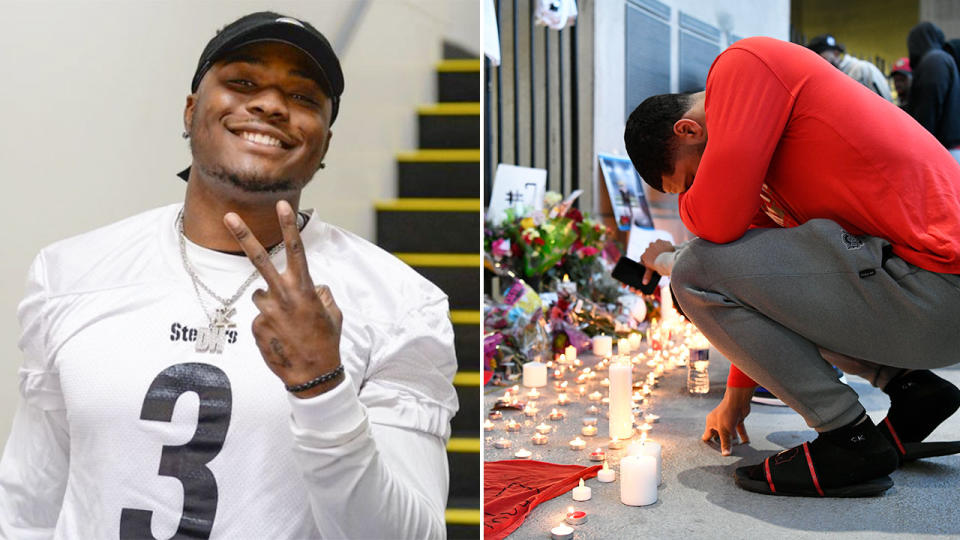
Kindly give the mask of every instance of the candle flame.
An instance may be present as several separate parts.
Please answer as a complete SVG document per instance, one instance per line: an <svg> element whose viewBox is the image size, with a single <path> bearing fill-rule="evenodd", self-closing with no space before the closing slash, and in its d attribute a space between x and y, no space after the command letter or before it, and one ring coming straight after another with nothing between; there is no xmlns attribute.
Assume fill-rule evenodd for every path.
<svg viewBox="0 0 960 540"><path fill-rule="evenodd" d="M606 460L604 460L603 465L603 470L609 470L609 468Z"/></svg>
<svg viewBox="0 0 960 540"><path fill-rule="evenodd" d="M640 441L641 439L641 443L645 442L647 438L647 433L642 431Z"/></svg>
<svg viewBox="0 0 960 540"><path fill-rule="evenodd" d="M584 487L584 480L581 478L580 477L579 483L579 487Z"/></svg>
<svg viewBox="0 0 960 540"><path fill-rule="evenodd" d="M568 508L568 513L571 513L571 515L574 511L574 507L570 506Z"/></svg>
<svg viewBox="0 0 960 540"><path fill-rule="evenodd" d="M563 278L563 282L566 283L570 281L569 278L568 274L564 274Z"/></svg>

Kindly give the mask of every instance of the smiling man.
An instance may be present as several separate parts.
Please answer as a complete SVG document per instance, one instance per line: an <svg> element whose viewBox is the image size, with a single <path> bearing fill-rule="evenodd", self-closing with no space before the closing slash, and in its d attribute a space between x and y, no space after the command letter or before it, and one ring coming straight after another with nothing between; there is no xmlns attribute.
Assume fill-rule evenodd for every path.
<svg viewBox="0 0 960 540"><path fill-rule="evenodd" d="M0 538L436 538L445 536L444 513L448 484L445 444L458 403L451 382L456 368L446 298L441 291L381 249L298 208L301 191L323 165L344 86L340 63L326 39L307 22L263 11L246 16L221 29L202 52L184 112L185 136L190 138L193 164L179 175L187 182L185 203L157 209L43 249L34 262L19 313L22 329L21 404L0 465Z"/></svg>
<svg viewBox="0 0 960 540"><path fill-rule="evenodd" d="M627 152L644 181L656 190L679 194L679 213L685 226L698 237L678 251L671 276L673 289L684 312L732 363L724 399L707 417L704 438L719 437L723 454L729 454L732 435L739 432L744 441L753 388L759 383L800 414L819 433L816 440L779 453L760 464L737 469L736 480L741 487L764 494L849 497L879 495L894 484L888 476L901 461L960 452L958 443L927 443L922 441L960 406L960 390L928 370L960 362L960 209L960 168L941 144L904 112L823 61L814 52L786 42L761 37L739 40L714 60L703 93L649 97L630 115L624 135ZM867 415L855 391L838 380L829 362L866 379L889 395L892 403L886 418L876 427ZM664 272L658 261L675 247L663 242L652 245L642 256L643 262Z"/></svg>

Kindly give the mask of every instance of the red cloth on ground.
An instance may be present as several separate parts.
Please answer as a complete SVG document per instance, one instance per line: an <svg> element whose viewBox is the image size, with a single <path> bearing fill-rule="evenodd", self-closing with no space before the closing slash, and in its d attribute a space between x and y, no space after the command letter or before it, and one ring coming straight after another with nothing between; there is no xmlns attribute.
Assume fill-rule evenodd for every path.
<svg viewBox="0 0 960 540"><path fill-rule="evenodd" d="M584 467L576 465L563 465L537 461L523 460L506 460L484 463L484 538L488 540L499 540L504 538L520 526L531 510L539 504L566 492L579 485L579 480L595 477L601 466Z"/></svg>

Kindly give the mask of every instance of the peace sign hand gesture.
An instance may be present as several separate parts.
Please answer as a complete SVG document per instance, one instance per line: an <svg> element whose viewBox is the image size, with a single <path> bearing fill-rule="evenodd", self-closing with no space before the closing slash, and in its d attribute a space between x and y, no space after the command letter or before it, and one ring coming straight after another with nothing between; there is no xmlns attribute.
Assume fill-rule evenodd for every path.
<svg viewBox="0 0 960 540"><path fill-rule="evenodd" d="M324 285L315 287L309 271L304 248L297 225L296 215L289 203L281 199L276 207L286 249L287 265L286 271L280 274L273 264L266 250L239 216L232 212L225 214L223 221L244 252L267 283L268 288L255 290L251 298L261 313L252 321L252 332L261 354L269 367L288 387L303 384L340 367L339 345L342 327L342 314L335 302L329 288ZM332 379L308 390L295 393L298 397L307 398L321 394L337 386L344 378L341 373Z"/></svg>

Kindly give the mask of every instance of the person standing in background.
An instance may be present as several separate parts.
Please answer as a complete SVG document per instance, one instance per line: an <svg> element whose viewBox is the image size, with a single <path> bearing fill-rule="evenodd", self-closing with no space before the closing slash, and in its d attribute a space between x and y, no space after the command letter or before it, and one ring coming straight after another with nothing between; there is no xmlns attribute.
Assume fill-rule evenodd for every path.
<svg viewBox="0 0 960 540"><path fill-rule="evenodd" d="M945 41L943 32L931 22L922 22L909 31L907 40L909 59L913 72L913 81L911 85L908 112L960 161L960 77L954 57L944 49Z"/></svg>
<svg viewBox="0 0 960 540"><path fill-rule="evenodd" d="M909 60L906 56L897 60L894 64L890 75L897 95L895 103L902 109L906 110L909 102L910 88L913 78Z"/></svg>
<svg viewBox="0 0 960 540"><path fill-rule="evenodd" d="M834 35L825 34L813 37L807 47L815 52L846 74L873 91L888 101L893 101L888 81L881 71L871 62L859 59L845 52L845 47L835 39Z"/></svg>

